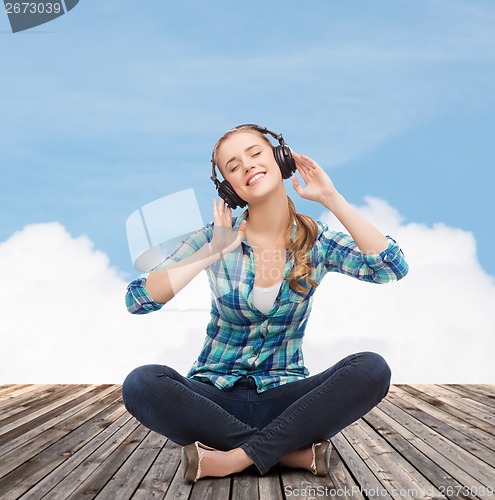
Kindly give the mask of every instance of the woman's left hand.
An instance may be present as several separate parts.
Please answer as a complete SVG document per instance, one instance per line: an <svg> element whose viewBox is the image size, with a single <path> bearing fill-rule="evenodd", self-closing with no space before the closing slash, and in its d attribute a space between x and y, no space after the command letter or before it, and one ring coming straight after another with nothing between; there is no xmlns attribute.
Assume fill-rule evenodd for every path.
<svg viewBox="0 0 495 500"><path fill-rule="evenodd" d="M326 172L313 160L306 156L298 154L292 151L292 155L294 159L297 169L305 183L305 188L301 185L295 175L292 176L293 186L295 190L302 198L321 203L333 195L338 194L336 189Z"/></svg>

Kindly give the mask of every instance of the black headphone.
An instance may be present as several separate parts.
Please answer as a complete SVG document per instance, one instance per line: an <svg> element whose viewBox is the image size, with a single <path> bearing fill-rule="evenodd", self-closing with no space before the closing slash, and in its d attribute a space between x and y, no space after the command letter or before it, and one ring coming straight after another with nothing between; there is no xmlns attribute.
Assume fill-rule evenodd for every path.
<svg viewBox="0 0 495 500"><path fill-rule="evenodd" d="M273 147L273 153L276 161L281 171L283 179L289 179L296 170L296 166L290 150L283 138L282 134L277 134L264 127L254 124L244 124L236 126L231 130L234 131L242 127L250 127L258 131L263 134L269 134L279 142L279 145ZM212 168L212 175L210 178L215 184L218 194L229 206L232 209L245 207L247 203L241 198L237 194L228 181L225 180L221 181L217 178L215 169L216 165L214 159L214 150L211 157Z"/></svg>

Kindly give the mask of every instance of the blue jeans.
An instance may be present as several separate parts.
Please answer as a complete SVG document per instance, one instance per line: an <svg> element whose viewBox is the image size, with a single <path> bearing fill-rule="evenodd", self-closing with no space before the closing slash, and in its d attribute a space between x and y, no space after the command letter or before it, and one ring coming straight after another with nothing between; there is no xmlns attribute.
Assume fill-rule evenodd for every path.
<svg viewBox="0 0 495 500"><path fill-rule="evenodd" d="M228 450L240 447L250 457L261 474L265 473L286 454L315 442L330 438L368 412L386 396L389 388L391 372L389 366L380 355L370 352L349 355L322 373L258 393L253 379L247 376L241 378L230 390L220 390L211 384L182 376L172 368L160 365L147 365L134 369L124 381L122 390L124 403L128 411L146 427L167 437L175 443L184 446L197 441L220 450Z"/></svg>

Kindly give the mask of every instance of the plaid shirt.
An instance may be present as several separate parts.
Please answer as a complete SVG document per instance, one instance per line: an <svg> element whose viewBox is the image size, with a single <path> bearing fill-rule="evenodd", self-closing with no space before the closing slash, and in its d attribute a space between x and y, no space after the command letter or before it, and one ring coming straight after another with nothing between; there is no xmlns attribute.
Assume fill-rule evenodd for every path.
<svg viewBox="0 0 495 500"><path fill-rule="evenodd" d="M255 276L254 252L245 237L240 246L234 251L227 254L206 269L212 294L211 315L203 348L197 360L189 371L188 376L210 382L220 389L228 389L243 375L253 376L259 392L306 377L309 373L304 364L301 346L308 318L312 307L314 287L303 295L296 293L284 279L273 307L266 315L255 308L252 295ZM314 245L309 252L314 270L313 278L319 284L327 272L339 272L368 282L385 283L399 280L408 273L408 265L398 244L387 235L388 247L379 254L363 255L352 238L347 234L330 230L325 223L317 221L319 229ZM163 305L153 301L145 289L147 273L129 284L126 296L126 304L130 313L143 314L160 309ZM213 233L213 222L187 238L158 268L165 268L189 256L211 241ZM237 228L247 216L247 210L233 219L233 227ZM293 258L286 260L284 272L285 279L293 268Z"/></svg>

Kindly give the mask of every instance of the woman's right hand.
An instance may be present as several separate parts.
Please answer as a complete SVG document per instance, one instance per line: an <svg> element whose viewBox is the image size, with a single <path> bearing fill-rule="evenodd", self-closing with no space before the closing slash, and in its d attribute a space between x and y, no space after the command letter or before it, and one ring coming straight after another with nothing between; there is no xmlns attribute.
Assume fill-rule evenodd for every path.
<svg viewBox="0 0 495 500"><path fill-rule="evenodd" d="M213 203L213 210L214 220L213 235L211 243L210 242L212 254L218 253L221 255L232 251L240 245L245 234L246 226L246 220L242 221L239 227L238 231L233 230L232 225L232 211L222 198L219 203L214 198Z"/></svg>

